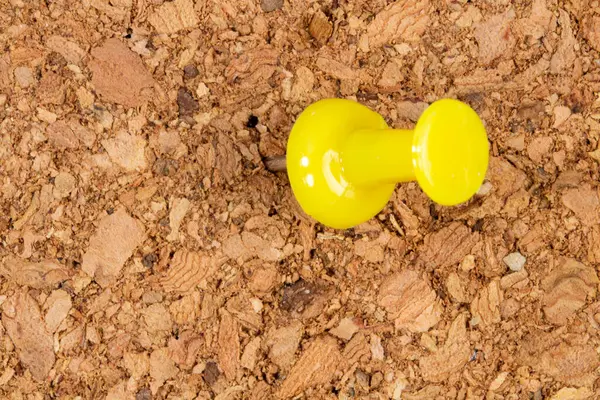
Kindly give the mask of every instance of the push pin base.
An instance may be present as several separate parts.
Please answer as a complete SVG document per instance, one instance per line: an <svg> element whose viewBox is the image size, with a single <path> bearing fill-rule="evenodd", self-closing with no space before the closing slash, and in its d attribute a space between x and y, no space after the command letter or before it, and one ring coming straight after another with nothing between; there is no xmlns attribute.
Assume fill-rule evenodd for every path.
<svg viewBox="0 0 600 400"><path fill-rule="evenodd" d="M389 128L381 116L358 103L342 99L326 99L315 103L306 108L294 124L288 140L286 155L287 171L292 189L297 200L305 212L318 221L333 228L344 229L357 225L375 216L388 202L395 187L394 181L378 185L359 186L347 180L341 158L342 146L353 132L360 130L383 130Z"/></svg>

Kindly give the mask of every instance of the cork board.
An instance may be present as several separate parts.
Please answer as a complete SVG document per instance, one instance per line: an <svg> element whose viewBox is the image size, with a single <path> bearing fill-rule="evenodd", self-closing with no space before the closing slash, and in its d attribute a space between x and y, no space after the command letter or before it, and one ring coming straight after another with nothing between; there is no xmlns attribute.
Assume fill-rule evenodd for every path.
<svg viewBox="0 0 600 400"><path fill-rule="evenodd" d="M597 0L420 0L372 1L228 0L215 2L186 0L0 0L0 397L12 399L555 399L599 399L600 310L598 268L600 261L600 149L600 6ZM392 127L411 128L428 103L449 96L469 103L485 122L491 145L490 171L478 195L466 204L448 209L431 203L414 183L399 185L390 203L375 219L348 231L333 231L313 222L297 207L284 174L266 171L263 158L284 154L287 137L296 116L313 101L328 97L352 98L381 113Z"/></svg>

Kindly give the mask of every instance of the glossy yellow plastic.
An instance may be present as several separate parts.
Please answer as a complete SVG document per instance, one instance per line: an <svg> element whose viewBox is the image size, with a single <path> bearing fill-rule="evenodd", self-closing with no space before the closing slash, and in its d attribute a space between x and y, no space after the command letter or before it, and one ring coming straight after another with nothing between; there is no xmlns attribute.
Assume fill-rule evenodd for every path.
<svg viewBox="0 0 600 400"><path fill-rule="evenodd" d="M485 129L477 114L467 105L457 100L447 99L436 101L428 107L419 119L414 130L398 130L389 128L382 116L359 103L343 99L325 99L312 104L301 113L293 127L287 144L286 159L288 175L294 195L305 212L323 224L333 228L346 229L367 221L381 211L389 200L397 183L417 180L423 191L436 203L448 206L464 203L475 194L483 182L488 167L489 146Z"/></svg>

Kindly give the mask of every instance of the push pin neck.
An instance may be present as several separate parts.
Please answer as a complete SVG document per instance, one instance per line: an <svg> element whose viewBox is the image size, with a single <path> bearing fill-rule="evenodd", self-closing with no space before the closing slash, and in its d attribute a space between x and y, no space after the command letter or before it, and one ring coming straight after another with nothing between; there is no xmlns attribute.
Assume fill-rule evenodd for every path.
<svg viewBox="0 0 600 400"><path fill-rule="evenodd" d="M413 130L382 129L380 130L361 130L351 133L341 148L341 161L346 179L357 186L365 187L384 184L393 184L416 180L412 157Z"/></svg>

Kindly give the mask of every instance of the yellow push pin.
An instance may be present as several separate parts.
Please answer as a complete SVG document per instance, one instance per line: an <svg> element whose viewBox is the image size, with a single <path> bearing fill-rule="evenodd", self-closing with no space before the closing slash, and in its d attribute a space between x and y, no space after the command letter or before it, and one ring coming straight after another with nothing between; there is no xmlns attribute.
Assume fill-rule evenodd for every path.
<svg viewBox="0 0 600 400"><path fill-rule="evenodd" d="M414 130L390 129L381 115L356 102L343 99L325 99L312 104L303 111L293 126L287 145L286 156L287 172L294 195L305 212L321 223L332 228L347 229L369 220L382 210L389 200L397 183L416 180L424 192L436 203L448 206L464 203L477 192L483 182L488 167L489 149L485 128L476 113L467 105L457 100L445 99L434 102L421 115Z"/></svg>

